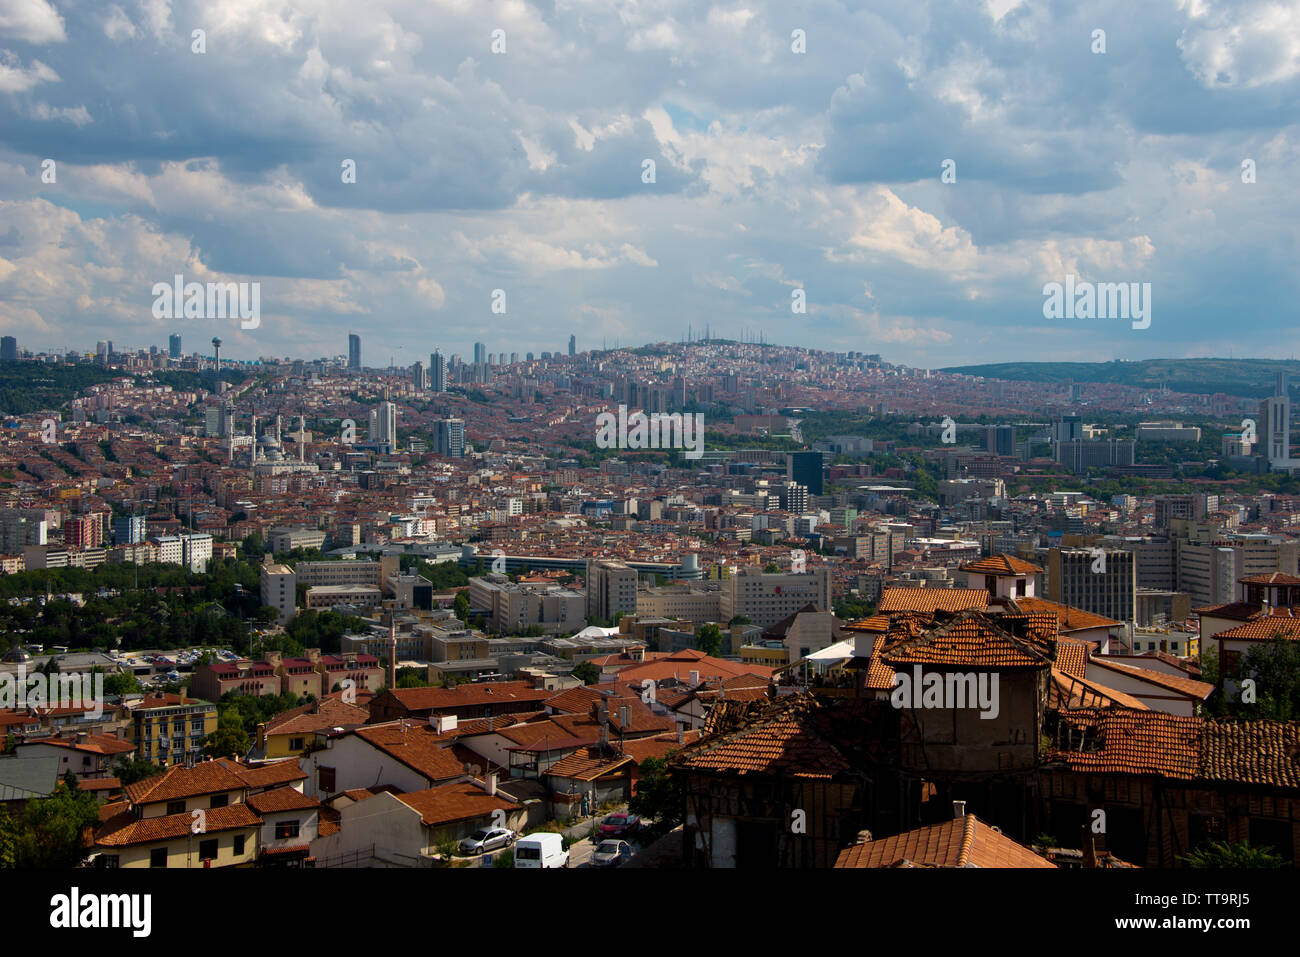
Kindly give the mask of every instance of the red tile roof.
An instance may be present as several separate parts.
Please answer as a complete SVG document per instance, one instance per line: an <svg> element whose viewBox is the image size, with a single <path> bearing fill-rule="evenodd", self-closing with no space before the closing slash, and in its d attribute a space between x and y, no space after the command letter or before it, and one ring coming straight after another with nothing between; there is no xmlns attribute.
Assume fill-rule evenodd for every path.
<svg viewBox="0 0 1300 957"><path fill-rule="evenodd" d="M960 571L997 576L1032 575L1044 572L1041 567L1012 555L1000 553L958 567Z"/></svg>
<svg viewBox="0 0 1300 957"><path fill-rule="evenodd" d="M897 835L854 845L841 851L834 868L932 867L941 868L1056 868L1052 863L968 813L962 818L920 828Z"/></svg>
<svg viewBox="0 0 1300 957"><path fill-rule="evenodd" d="M424 826L434 827L460 821L490 816L497 810L512 811L518 810L522 806L500 795L490 795L481 787L468 780L413 792L395 795L398 800L419 813Z"/></svg>
<svg viewBox="0 0 1300 957"><path fill-rule="evenodd" d="M1152 775L1181 780L1195 780L1261 785L1300 791L1300 723L1265 720L1233 721L1177 716L1151 711L1083 709L1061 713L1056 742L1047 757L1079 772Z"/></svg>
<svg viewBox="0 0 1300 957"><path fill-rule="evenodd" d="M176 839L191 834L196 819L190 812L136 820L133 811L125 810L104 821L94 839L99 846L116 847ZM205 835L227 830L253 827L261 824L262 820L246 803L235 803L223 808L204 810L203 822Z"/></svg>
<svg viewBox="0 0 1300 957"><path fill-rule="evenodd" d="M260 815L286 811L315 809L320 807L319 802L294 788L286 786L273 789L250 796L247 803Z"/></svg>
<svg viewBox="0 0 1300 957"><path fill-rule="evenodd" d="M941 611L953 612L968 609L982 609L987 606L988 592L981 589L906 587L890 587L885 589L877 608L879 613L914 611L928 612Z"/></svg>
<svg viewBox="0 0 1300 957"><path fill-rule="evenodd" d="M535 689L526 681L464 683L452 688L426 687L402 689L389 689L388 693L410 712L418 712L430 710L449 710L459 707L479 706L501 702L516 702L541 703L553 696L554 692L543 689Z"/></svg>
<svg viewBox="0 0 1300 957"><path fill-rule="evenodd" d="M427 724L405 719L384 724L365 726L348 733L353 734L432 781L442 781L464 775L463 764Z"/></svg>

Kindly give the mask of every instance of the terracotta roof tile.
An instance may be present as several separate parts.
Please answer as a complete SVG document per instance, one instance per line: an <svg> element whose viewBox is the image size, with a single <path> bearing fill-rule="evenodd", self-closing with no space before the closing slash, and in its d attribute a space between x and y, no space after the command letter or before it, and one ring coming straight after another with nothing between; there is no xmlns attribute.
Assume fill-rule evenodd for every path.
<svg viewBox="0 0 1300 957"><path fill-rule="evenodd" d="M520 805L500 795L489 795L482 787L468 781L442 785L428 789L396 795L397 800L420 813L423 825L432 827L492 815L495 810L513 811L520 809Z"/></svg>
<svg viewBox="0 0 1300 957"><path fill-rule="evenodd" d="M285 786L273 789L251 796L247 802L260 816L277 812L320 808L319 802L294 788Z"/></svg>
<svg viewBox="0 0 1300 957"><path fill-rule="evenodd" d="M889 587L885 589L877 608L880 613L911 611L933 612L938 610L951 612L969 609L981 609L987 606L988 592L984 590L948 588Z"/></svg>
<svg viewBox="0 0 1300 957"><path fill-rule="evenodd" d="M934 867L943 868L1055 868L1054 864L970 814L962 818L920 828L897 835L854 845L841 851L834 868Z"/></svg>
<svg viewBox="0 0 1300 957"><path fill-rule="evenodd" d="M999 553L959 567L959 571L998 576L1025 575L1039 574L1045 571L1041 567L1012 555L1004 553Z"/></svg>
<svg viewBox="0 0 1300 957"><path fill-rule="evenodd" d="M190 834L195 819L190 812L136 820L133 813L128 810L104 822L96 836L96 845L108 847L125 846L180 838ZM204 813L205 834L260 825L263 820L245 803L235 803L223 808L208 809Z"/></svg>

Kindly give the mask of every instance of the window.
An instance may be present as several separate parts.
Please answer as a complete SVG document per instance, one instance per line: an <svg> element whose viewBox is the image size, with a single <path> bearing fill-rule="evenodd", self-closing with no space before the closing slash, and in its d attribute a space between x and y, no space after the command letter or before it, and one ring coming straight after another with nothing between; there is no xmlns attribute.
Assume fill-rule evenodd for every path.
<svg viewBox="0 0 1300 957"><path fill-rule="evenodd" d="M97 859L97 865L102 868L111 869L115 869L119 868L119 855L100 855Z"/></svg>
<svg viewBox="0 0 1300 957"><path fill-rule="evenodd" d="M168 859L168 851L166 847L150 849L150 868L166 868Z"/></svg>
<svg viewBox="0 0 1300 957"><path fill-rule="evenodd" d="M178 800L176 801L169 801L167 805L167 813L168 815L185 813L186 807L186 800Z"/></svg>
<svg viewBox="0 0 1300 957"><path fill-rule="evenodd" d="M275 837L277 840L282 839L295 838L299 836L300 828L299 820L277 822L275 826Z"/></svg>
<svg viewBox="0 0 1300 957"><path fill-rule="evenodd" d="M229 803L229 794L215 794L210 797L210 808L213 809L228 807Z"/></svg>
<svg viewBox="0 0 1300 957"><path fill-rule="evenodd" d="M304 749L304 738L300 737L295 738L291 738L290 743L290 750L297 751Z"/></svg>
<svg viewBox="0 0 1300 957"><path fill-rule="evenodd" d="M327 794L332 794L336 789L335 770L333 767L321 767L318 769L319 781L319 789Z"/></svg>
<svg viewBox="0 0 1300 957"><path fill-rule="evenodd" d="M201 841L199 845L199 854L200 860L212 860L217 858L218 854L218 839L212 838Z"/></svg>
<svg viewBox="0 0 1300 957"><path fill-rule="evenodd" d="M237 835L234 836L232 845L235 856L243 856L245 849L245 835Z"/></svg>

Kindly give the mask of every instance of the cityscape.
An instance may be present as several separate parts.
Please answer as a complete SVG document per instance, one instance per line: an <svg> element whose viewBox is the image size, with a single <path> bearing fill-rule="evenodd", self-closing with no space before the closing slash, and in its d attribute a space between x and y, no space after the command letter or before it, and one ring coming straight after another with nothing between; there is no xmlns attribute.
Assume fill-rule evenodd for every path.
<svg viewBox="0 0 1300 957"><path fill-rule="evenodd" d="M1060 7L1013 0L844 5L740 3L312 2L0 0L0 637L0 874L32 925L165 939L194 926L184 909L224 878L166 879L165 870L222 871L248 902L294 887L341 902L458 903L482 881L527 868L610 872L573 916L647 886L710 922L733 907L706 882L710 871L764 872L763 891L826 872L908 900L893 918L930 923L938 900L1003 907L1009 892L1072 892L1085 930L1249 931L1275 922L1300 853L1300 467L1295 252L1300 13L1294 0ZM265 905L222 916L243 933L284 926ZM976 889L939 890L937 870L997 870Z"/></svg>

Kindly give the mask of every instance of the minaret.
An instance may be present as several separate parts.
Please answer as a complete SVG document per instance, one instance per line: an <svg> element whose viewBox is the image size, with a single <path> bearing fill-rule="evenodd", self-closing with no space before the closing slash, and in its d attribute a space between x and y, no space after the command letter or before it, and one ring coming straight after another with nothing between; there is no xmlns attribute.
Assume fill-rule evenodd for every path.
<svg viewBox="0 0 1300 957"><path fill-rule="evenodd" d="M256 464L257 458L257 418L254 414L251 418L251 432L252 436L251 455L251 464Z"/></svg>
<svg viewBox="0 0 1300 957"><path fill-rule="evenodd" d="M305 417L300 414L299 419L299 464L305 463Z"/></svg>

